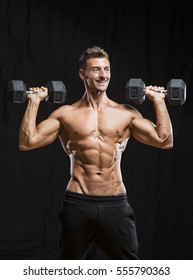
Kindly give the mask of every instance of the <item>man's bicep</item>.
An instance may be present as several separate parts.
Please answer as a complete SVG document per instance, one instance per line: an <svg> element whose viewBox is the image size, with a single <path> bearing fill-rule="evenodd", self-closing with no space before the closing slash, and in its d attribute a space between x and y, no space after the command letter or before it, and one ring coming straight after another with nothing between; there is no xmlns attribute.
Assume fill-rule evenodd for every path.
<svg viewBox="0 0 193 280"><path fill-rule="evenodd" d="M60 127L60 123L57 119L49 117L51 118L47 118L49 119L43 121L38 125L37 126L36 138L37 142L40 142L44 140L47 142L49 137L49 140L55 140L58 135Z"/></svg>
<svg viewBox="0 0 193 280"><path fill-rule="evenodd" d="M52 143L57 137L59 132L60 124L56 119L50 119L50 118L44 121L42 121L39 125L38 124L33 132L34 133L26 133L22 128L20 129L19 140L19 149L24 151L26 150L30 150L45 146Z"/></svg>
<svg viewBox="0 0 193 280"><path fill-rule="evenodd" d="M160 139L157 133L155 124L149 120L141 117L142 118L136 118L132 121L130 126L131 130L131 133L134 138L140 142L145 144L154 146L159 147L163 146L161 145L163 141Z"/></svg>

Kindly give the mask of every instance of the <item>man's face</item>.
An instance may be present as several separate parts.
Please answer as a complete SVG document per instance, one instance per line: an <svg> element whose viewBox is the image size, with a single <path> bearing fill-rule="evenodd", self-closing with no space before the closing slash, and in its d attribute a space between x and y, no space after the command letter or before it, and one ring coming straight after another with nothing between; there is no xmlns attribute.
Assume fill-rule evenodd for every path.
<svg viewBox="0 0 193 280"><path fill-rule="evenodd" d="M111 74L110 71L110 64L107 58L91 58L87 60L87 66L85 70L81 69L80 70L80 77L84 80L89 91L97 93L105 92L107 89L110 79Z"/></svg>

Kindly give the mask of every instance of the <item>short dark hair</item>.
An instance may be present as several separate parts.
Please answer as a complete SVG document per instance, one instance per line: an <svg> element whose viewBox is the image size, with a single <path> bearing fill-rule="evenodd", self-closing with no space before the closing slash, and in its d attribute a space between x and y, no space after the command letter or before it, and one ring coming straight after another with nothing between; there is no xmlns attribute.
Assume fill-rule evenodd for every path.
<svg viewBox="0 0 193 280"><path fill-rule="evenodd" d="M88 59L93 58L107 58L109 61L109 56L105 50L97 46L93 46L92 48L89 48L84 51L81 55L79 59L79 68L85 69L86 67L86 63Z"/></svg>

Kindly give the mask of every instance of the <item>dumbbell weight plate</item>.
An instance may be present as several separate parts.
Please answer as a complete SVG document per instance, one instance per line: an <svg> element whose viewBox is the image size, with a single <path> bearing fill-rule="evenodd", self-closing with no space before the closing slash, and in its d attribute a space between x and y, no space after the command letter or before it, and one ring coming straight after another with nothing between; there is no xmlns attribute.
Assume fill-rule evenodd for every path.
<svg viewBox="0 0 193 280"><path fill-rule="evenodd" d="M20 104L25 102L26 100L26 87L25 83L21 80L12 80L7 83L7 97L10 102L16 104Z"/></svg>
<svg viewBox="0 0 193 280"><path fill-rule="evenodd" d="M63 82L61 81L50 81L46 86L48 89L48 99L45 101L48 101L48 103L55 104L60 104L65 102L66 96L66 88Z"/></svg>
<svg viewBox="0 0 193 280"><path fill-rule="evenodd" d="M126 98L127 100L130 104L139 105L143 103L145 99L144 90L145 92L145 84L142 79L135 78L131 78L126 84Z"/></svg>
<svg viewBox="0 0 193 280"><path fill-rule="evenodd" d="M186 100L186 86L185 82L181 79L172 79L168 82L167 87L167 99L169 104L176 106L180 106L184 104Z"/></svg>

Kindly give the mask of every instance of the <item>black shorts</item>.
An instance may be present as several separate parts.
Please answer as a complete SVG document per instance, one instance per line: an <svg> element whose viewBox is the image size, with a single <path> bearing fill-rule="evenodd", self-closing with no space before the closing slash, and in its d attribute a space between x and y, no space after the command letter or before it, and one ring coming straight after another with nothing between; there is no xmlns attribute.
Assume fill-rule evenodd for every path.
<svg viewBox="0 0 193 280"><path fill-rule="evenodd" d="M89 244L93 241L96 241L97 243L110 259L115 259L119 260L126 259L138 259L137 255L138 249L138 243L135 224L134 213L127 200L127 194L108 196L99 196L85 195L73 192L66 191L64 197L59 217L61 224L62 224L60 238L60 259L71 260L77 260L82 258L87 249Z"/></svg>

